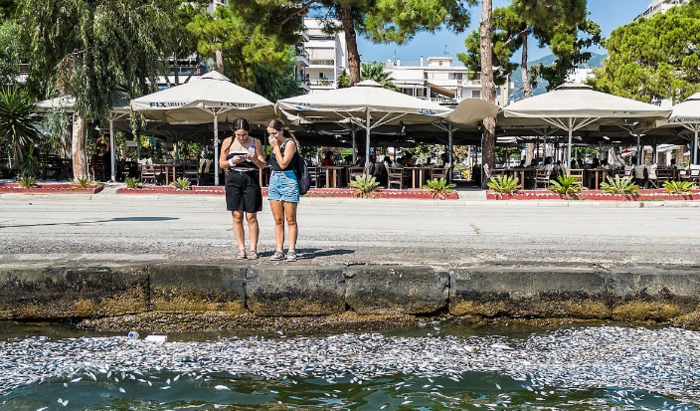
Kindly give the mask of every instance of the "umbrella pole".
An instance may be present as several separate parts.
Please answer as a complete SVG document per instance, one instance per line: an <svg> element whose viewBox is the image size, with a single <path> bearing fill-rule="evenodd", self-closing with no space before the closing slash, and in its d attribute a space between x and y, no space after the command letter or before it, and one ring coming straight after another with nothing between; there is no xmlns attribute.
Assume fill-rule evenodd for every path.
<svg viewBox="0 0 700 411"><path fill-rule="evenodd" d="M567 161L566 167L570 168L571 166L571 158L572 142L572 138L573 130L570 123L570 126L568 132L569 132L568 139Z"/></svg>
<svg viewBox="0 0 700 411"><path fill-rule="evenodd" d="M451 124L448 129L448 158L449 166L452 167L453 163L453 132L454 130ZM450 184L452 181L452 175L451 168L448 168L445 170L450 171L447 176L447 180Z"/></svg>
<svg viewBox="0 0 700 411"><path fill-rule="evenodd" d="M366 168L369 164L370 148L370 112L371 111L367 110L367 118L366 127L366 153L365 162L366 160L365 166Z"/></svg>
<svg viewBox="0 0 700 411"><path fill-rule="evenodd" d="M695 138L693 141L693 164L697 164L698 162L698 128L696 125L695 130Z"/></svg>
<svg viewBox="0 0 700 411"><path fill-rule="evenodd" d="M354 124L351 130L352 134L352 148L353 148L352 152L352 156L353 164L357 161L357 154L356 135L356 130Z"/></svg>
<svg viewBox="0 0 700 411"><path fill-rule="evenodd" d="M111 181L116 182L115 158L115 144L114 137L113 120L111 117L109 121L110 127L110 151L111 173Z"/></svg>
<svg viewBox="0 0 700 411"><path fill-rule="evenodd" d="M218 114L215 114L214 119L214 157L215 169L214 182L215 186L219 186L219 163L218 156L219 158L218 149Z"/></svg>
<svg viewBox="0 0 700 411"><path fill-rule="evenodd" d="M637 134L637 164L635 165L641 165L641 160L642 154L643 154L640 146L640 142L641 134Z"/></svg>

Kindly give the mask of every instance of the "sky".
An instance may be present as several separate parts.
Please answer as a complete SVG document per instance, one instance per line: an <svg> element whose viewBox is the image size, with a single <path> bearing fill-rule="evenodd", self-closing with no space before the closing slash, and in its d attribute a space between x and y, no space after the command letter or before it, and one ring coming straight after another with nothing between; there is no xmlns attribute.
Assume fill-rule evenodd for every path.
<svg viewBox="0 0 700 411"><path fill-rule="evenodd" d="M436 57L447 55L452 57L457 62L457 53L465 52L464 40L469 33L478 28L481 12L481 6L471 7L471 19L472 23L467 31L461 34L455 34L446 30L434 34L424 33L418 34L408 45L398 46L394 44L384 45L373 44L360 36L358 36L358 48L361 55L361 61L366 62L376 61L385 62L389 59L393 59L395 54L397 58L405 62L419 62L421 55L426 59L431 56ZM614 29L627 24L640 14L645 11L651 0L588 0L588 7L591 19L600 25L603 36L607 38ZM536 42L530 42L528 61L536 60L550 54L549 49L538 49ZM494 8L507 6L511 2L508 0L493 0ZM606 54L605 50L597 48L589 50L598 54ZM513 59L519 64L520 55L516 55Z"/></svg>

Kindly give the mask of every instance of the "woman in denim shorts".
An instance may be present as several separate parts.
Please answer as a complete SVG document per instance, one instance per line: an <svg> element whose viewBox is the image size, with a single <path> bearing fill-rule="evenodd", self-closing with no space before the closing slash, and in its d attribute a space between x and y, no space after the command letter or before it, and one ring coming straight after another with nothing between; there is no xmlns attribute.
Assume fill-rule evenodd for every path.
<svg viewBox="0 0 700 411"><path fill-rule="evenodd" d="M295 250L298 231L296 216L299 199L299 187L294 165L296 164L298 154L297 149L299 145L293 135L285 128L280 120L274 119L268 123L267 128L269 143L272 148L269 163L272 169L270 178L268 198L275 223L276 249L270 261L281 261L285 259L289 262L294 262L298 259ZM286 258L283 250L285 231L284 224L286 220L289 237L289 247Z"/></svg>
<svg viewBox="0 0 700 411"><path fill-rule="evenodd" d="M259 232L257 213L262 210L262 197L261 190L258 180L258 169L265 165L261 144L259 140L249 136L250 127L248 121L243 118L237 118L231 126L232 136L227 138L223 141L219 164L222 169L228 168L226 179L226 196L227 210L232 211L233 231L238 247L237 259L258 259L257 247ZM250 240L250 249L246 253L245 244L245 232L243 222L244 217L247 221Z"/></svg>

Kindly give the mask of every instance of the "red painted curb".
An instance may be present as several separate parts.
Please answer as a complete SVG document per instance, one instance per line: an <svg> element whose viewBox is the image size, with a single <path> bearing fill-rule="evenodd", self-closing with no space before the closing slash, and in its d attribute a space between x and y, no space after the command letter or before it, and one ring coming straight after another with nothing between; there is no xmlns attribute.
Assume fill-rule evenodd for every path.
<svg viewBox="0 0 700 411"><path fill-rule="evenodd" d="M638 191L636 196L628 196L617 194L604 193L602 190L585 190L574 196L569 200L615 201L684 201L700 199L700 190L693 190L693 194L686 196L678 194L672 194L663 189L643 189ZM486 194L487 200L561 200L566 198L561 195L548 190L519 190L512 194L504 194L502 197L489 189Z"/></svg>
<svg viewBox="0 0 700 411"><path fill-rule="evenodd" d="M74 184L61 183L49 184L39 184L35 187L29 188L20 187L18 183L0 183L0 193L37 193L50 194L54 193L67 194L94 194L98 193L104 189L104 186L100 185L93 185L83 189L80 185Z"/></svg>

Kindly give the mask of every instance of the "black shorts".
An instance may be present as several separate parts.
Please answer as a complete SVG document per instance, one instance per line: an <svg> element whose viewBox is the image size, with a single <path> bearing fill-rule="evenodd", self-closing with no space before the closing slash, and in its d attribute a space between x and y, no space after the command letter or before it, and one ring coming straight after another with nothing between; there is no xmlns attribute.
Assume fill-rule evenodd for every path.
<svg viewBox="0 0 700 411"><path fill-rule="evenodd" d="M249 213L256 213L262 210L263 203L261 189L258 180L258 173L255 169L247 172L229 171L226 180L226 202L228 211L243 211Z"/></svg>

